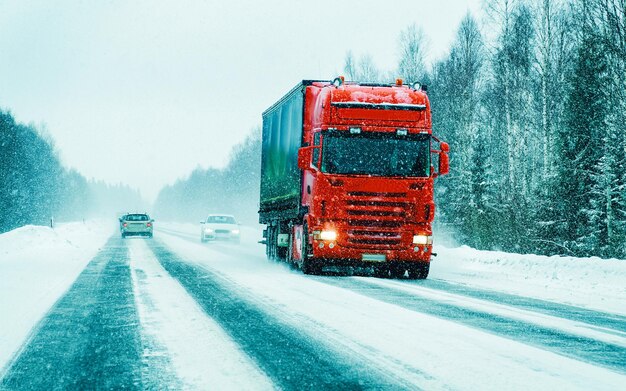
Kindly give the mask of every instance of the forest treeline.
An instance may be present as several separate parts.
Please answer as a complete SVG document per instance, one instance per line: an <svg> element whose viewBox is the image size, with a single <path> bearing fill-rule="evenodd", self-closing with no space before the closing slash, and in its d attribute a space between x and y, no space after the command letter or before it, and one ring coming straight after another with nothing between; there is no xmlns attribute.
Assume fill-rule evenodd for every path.
<svg viewBox="0 0 626 391"><path fill-rule="evenodd" d="M154 214L161 220L189 222L198 222L211 213L219 213L232 214L241 222L249 224L258 223L258 209L260 182L261 131L258 127L240 144L236 145L231 152L228 165L224 169L207 168L209 169L198 168L192 172L188 178L182 179L171 185L165 187L160 191L154 206Z"/></svg>
<svg viewBox="0 0 626 391"><path fill-rule="evenodd" d="M458 242L482 249L501 249L506 251L625 258L626 251L626 2L622 0L494 0L485 3L484 12L478 19L468 14L461 23L448 55L427 70L419 58L427 48L423 34L416 27L408 27L400 37L401 56L398 71L406 80L421 80L428 84L433 114L433 131L451 145L451 175L438 179L437 196L439 226L453 233Z"/></svg>
<svg viewBox="0 0 626 391"><path fill-rule="evenodd" d="M28 224L48 225L51 219L58 221L78 220L100 216L112 216L119 211L125 211L128 205L144 206L139 192L124 185L110 185L100 181L89 181L74 170L69 170L62 165L50 139L34 126L17 123L10 113L0 111L0 233Z"/></svg>
<svg viewBox="0 0 626 391"><path fill-rule="evenodd" d="M433 132L451 145L451 174L437 179L437 231L448 232L459 243L482 249L583 256L626 257L626 12L624 0L493 0L485 3L481 15L467 15L457 28L456 37L444 58L429 66L425 61L429 40L417 24L403 29L398 38L399 59L396 69L384 71L376 68L372 55L347 53L343 71L349 80L387 82L401 76L406 82L420 81L428 85L433 114ZM236 148L226 169L196 169L190 177L163 189L154 210L165 217L194 221L210 212L227 212L256 221L260 165L260 133L257 129L244 143Z"/></svg>
<svg viewBox="0 0 626 391"><path fill-rule="evenodd" d="M472 16L465 17L458 30L457 37L448 57L435 65L427 78L432 86L433 127L452 147L452 174L441 181L438 196L442 222L454 228L460 242L483 249L503 249L508 251L625 258L626 254L626 11L624 0L521 1L499 0L489 2L484 25L480 26ZM488 31L498 33L489 38Z"/></svg>

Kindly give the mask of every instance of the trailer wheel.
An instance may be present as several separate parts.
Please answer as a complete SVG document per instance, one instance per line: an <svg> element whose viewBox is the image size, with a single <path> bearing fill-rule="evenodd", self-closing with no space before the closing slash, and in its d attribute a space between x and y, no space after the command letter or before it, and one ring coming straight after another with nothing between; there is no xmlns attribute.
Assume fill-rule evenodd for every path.
<svg viewBox="0 0 626 391"><path fill-rule="evenodd" d="M271 249L272 237L271 226L268 225L266 229L266 238L265 236L266 244L265 242L266 247L265 250L267 259L270 260L272 259Z"/></svg>
<svg viewBox="0 0 626 391"><path fill-rule="evenodd" d="M294 237L293 232L290 231L289 238L289 245L287 253L287 263L292 267L297 267L298 265L298 261L293 257L293 253Z"/></svg>
<svg viewBox="0 0 626 391"><path fill-rule="evenodd" d="M408 270L409 279L418 279L422 280L427 278L429 273L430 263L419 263L415 265L411 265Z"/></svg>

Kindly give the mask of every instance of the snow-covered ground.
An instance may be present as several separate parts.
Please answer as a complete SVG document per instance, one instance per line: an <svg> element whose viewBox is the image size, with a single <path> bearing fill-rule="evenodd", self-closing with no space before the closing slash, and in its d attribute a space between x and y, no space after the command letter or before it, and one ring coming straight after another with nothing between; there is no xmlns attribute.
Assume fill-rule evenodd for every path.
<svg viewBox="0 0 626 391"><path fill-rule="evenodd" d="M35 325L68 288L113 232L115 225L97 221L87 221L74 223L60 224L53 229L43 226L25 226L0 235L0 371L22 345Z"/></svg>
<svg viewBox="0 0 626 391"><path fill-rule="evenodd" d="M432 261L429 278L443 280L464 285L579 306L586 308L626 315L626 260L591 258L579 258L556 256L549 257L530 254L526 255L493 251L481 251L465 246L449 248L435 244L434 250L439 255ZM262 227L242 227L242 240L248 253L262 255L265 247L256 243L262 237ZM174 223L162 224L165 228L198 236L200 231L199 225Z"/></svg>
<svg viewBox="0 0 626 391"><path fill-rule="evenodd" d="M271 384L248 357L242 353L215 321L205 316L202 310L194 300L187 295L183 287L169 275L158 262L143 240L129 240L131 265L137 305L143 330L144 348L148 372L153 361L149 357L153 355L163 355L171 361L176 378L181 382L184 389L272 389ZM162 370L156 361L154 371ZM159 388L170 388L165 384L161 384Z"/></svg>
<svg viewBox="0 0 626 391"><path fill-rule="evenodd" d="M455 282L477 287L563 303L625 315L626 311L626 261L613 259L608 260L595 257L589 258L580 258L553 256L524 255L492 251L480 251L464 246L456 248L434 247L438 254L431 266L431 278Z"/></svg>
<svg viewBox="0 0 626 391"><path fill-rule="evenodd" d="M161 238L173 251L187 261L194 262L222 275L240 288L239 295L245 295L276 316L315 337L328 341L353 355L374 361L388 373L427 389L592 389L612 389L626 381L625 377L614 372L468 326L370 298L355 292L325 283L324 279L306 276L283 265L265 261L263 246L256 244L259 232L255 229L247 229L241 246L219 243L199 244L199 227L169 224ZM570 260L477 251L468 248L450 249L438 248L440 256L432 268L432 278L465 285L470 285L544 299L575 303L583 307L600 308L599 302L618 312L625 299L614 294L625 285L624 262L611 261L602 269L587 267L588 281L598 281L606 274L613 276L613 282L622 281L620 288L609 287L605 290L595 284L582 288L600 295L607 293L606 301L586 301L580 295L567 291L580 289L583 282L565 286L552 277L555 269L562 278L578 276L576 261L602 264L602 260ZM361 282L409 292L426 300L434 300L522 321L530 326L545 327L561 332L626 346L626 333L603 333L594 327L582 325L571 319L558 319L486 301L433 291L416 284L397 283L402 287L394 287L395 281L370 278L356 278ZM477 270L487 270L490 263L501 264L498 269L477 277ZM526 276L520 271L527 268L533 271ZM556 293L547 294L551 287L555 287ZM544 288L540 293L534 289L538 285ZM198 236L198 243L191 242L193 236ZM498 280L490 287L489 278ZM497 263L493 258L506 260ZM531 281L526 287L522 281Z"/></svg>
<svg viewBox="0 0 626 391"><path fill-rule="evenodd" d="M612 314L626 314L626 261L525 255L438 246L429 281L401 281L364 277L307 276L283 263L270 262L265 258L260 226L241 227L241 244L221 242L200 243L200 224L157 223L154 241L141 238L115 241L113 246L127 246L135 303L138 312L143 350L143 378L159 371L163 387L194 389L216 388L269 389L276 386L257 362L245 353L223 324L210 317L186 287L165 269L153 246L165 246L172 254L169 262L187 262L203 269L228 286L234 296L252 304L270 318L295 329L309 340L341 352L393 379L424 389L617 389L626 382L625 368L611 355L626 348L626 328L593 324L571 315L540 311L496 299L510 294L548 301L558 309L562 303ZM56 228L27 226L0 236L0 371L17 352L42 317L68 288L117 227L110 222L67 223ZM578 342L578 338L613 349L605 363ZM510 335L493 327L503 320L513 327L528 327L527 335ZM534 338L542 333L572 344L563 348ZM443 313L447 308L475 318L472 322ZM496 298L462 294L466 288L475 292L492 292ZM414 305L402 305L397 298L412 300ZM446 285L463 288L446 291Z"/></svg>

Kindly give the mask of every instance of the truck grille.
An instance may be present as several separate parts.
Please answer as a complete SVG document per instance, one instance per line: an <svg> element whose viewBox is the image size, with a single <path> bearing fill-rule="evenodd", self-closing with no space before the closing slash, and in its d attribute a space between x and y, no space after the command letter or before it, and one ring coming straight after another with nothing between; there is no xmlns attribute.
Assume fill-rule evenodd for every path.
<svg viewBox="0 0 626 391"><path fill-rule="evenodd" d="M408 195L404 193L392 192L387 193L381 192L347 192L345 199L345 207L346 213L349 217L346 221L348 227L346 242L348 246L375 249L394 249L402 246L402 231L411 203L402 201Z"/></svg>

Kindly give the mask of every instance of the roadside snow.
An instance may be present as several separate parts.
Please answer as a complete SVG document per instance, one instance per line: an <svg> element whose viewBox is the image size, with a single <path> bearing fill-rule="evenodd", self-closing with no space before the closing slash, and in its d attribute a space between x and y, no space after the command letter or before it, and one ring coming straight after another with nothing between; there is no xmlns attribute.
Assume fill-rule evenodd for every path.
<svg viewBox="0 0 626 391"><path fill-rule="evenodd" d="M114 225L93 221L60 224L53 229L42 226L25 226L0 235L0 373L27 338L35 325L67 290L90 260L91 260L113 232Z"/></svg>
<svg viewBox="0 0 626 391"><path fill-rule="evenodd" d="M582 258L517 254L493 251L482 251L463 246L456 248L447 248L435 245L435 251L440 255L432 262L430 278L444 280L495 291L500 291L523 296L536 298L608 312L626 315L626 260L591 258Z"/></svg>

